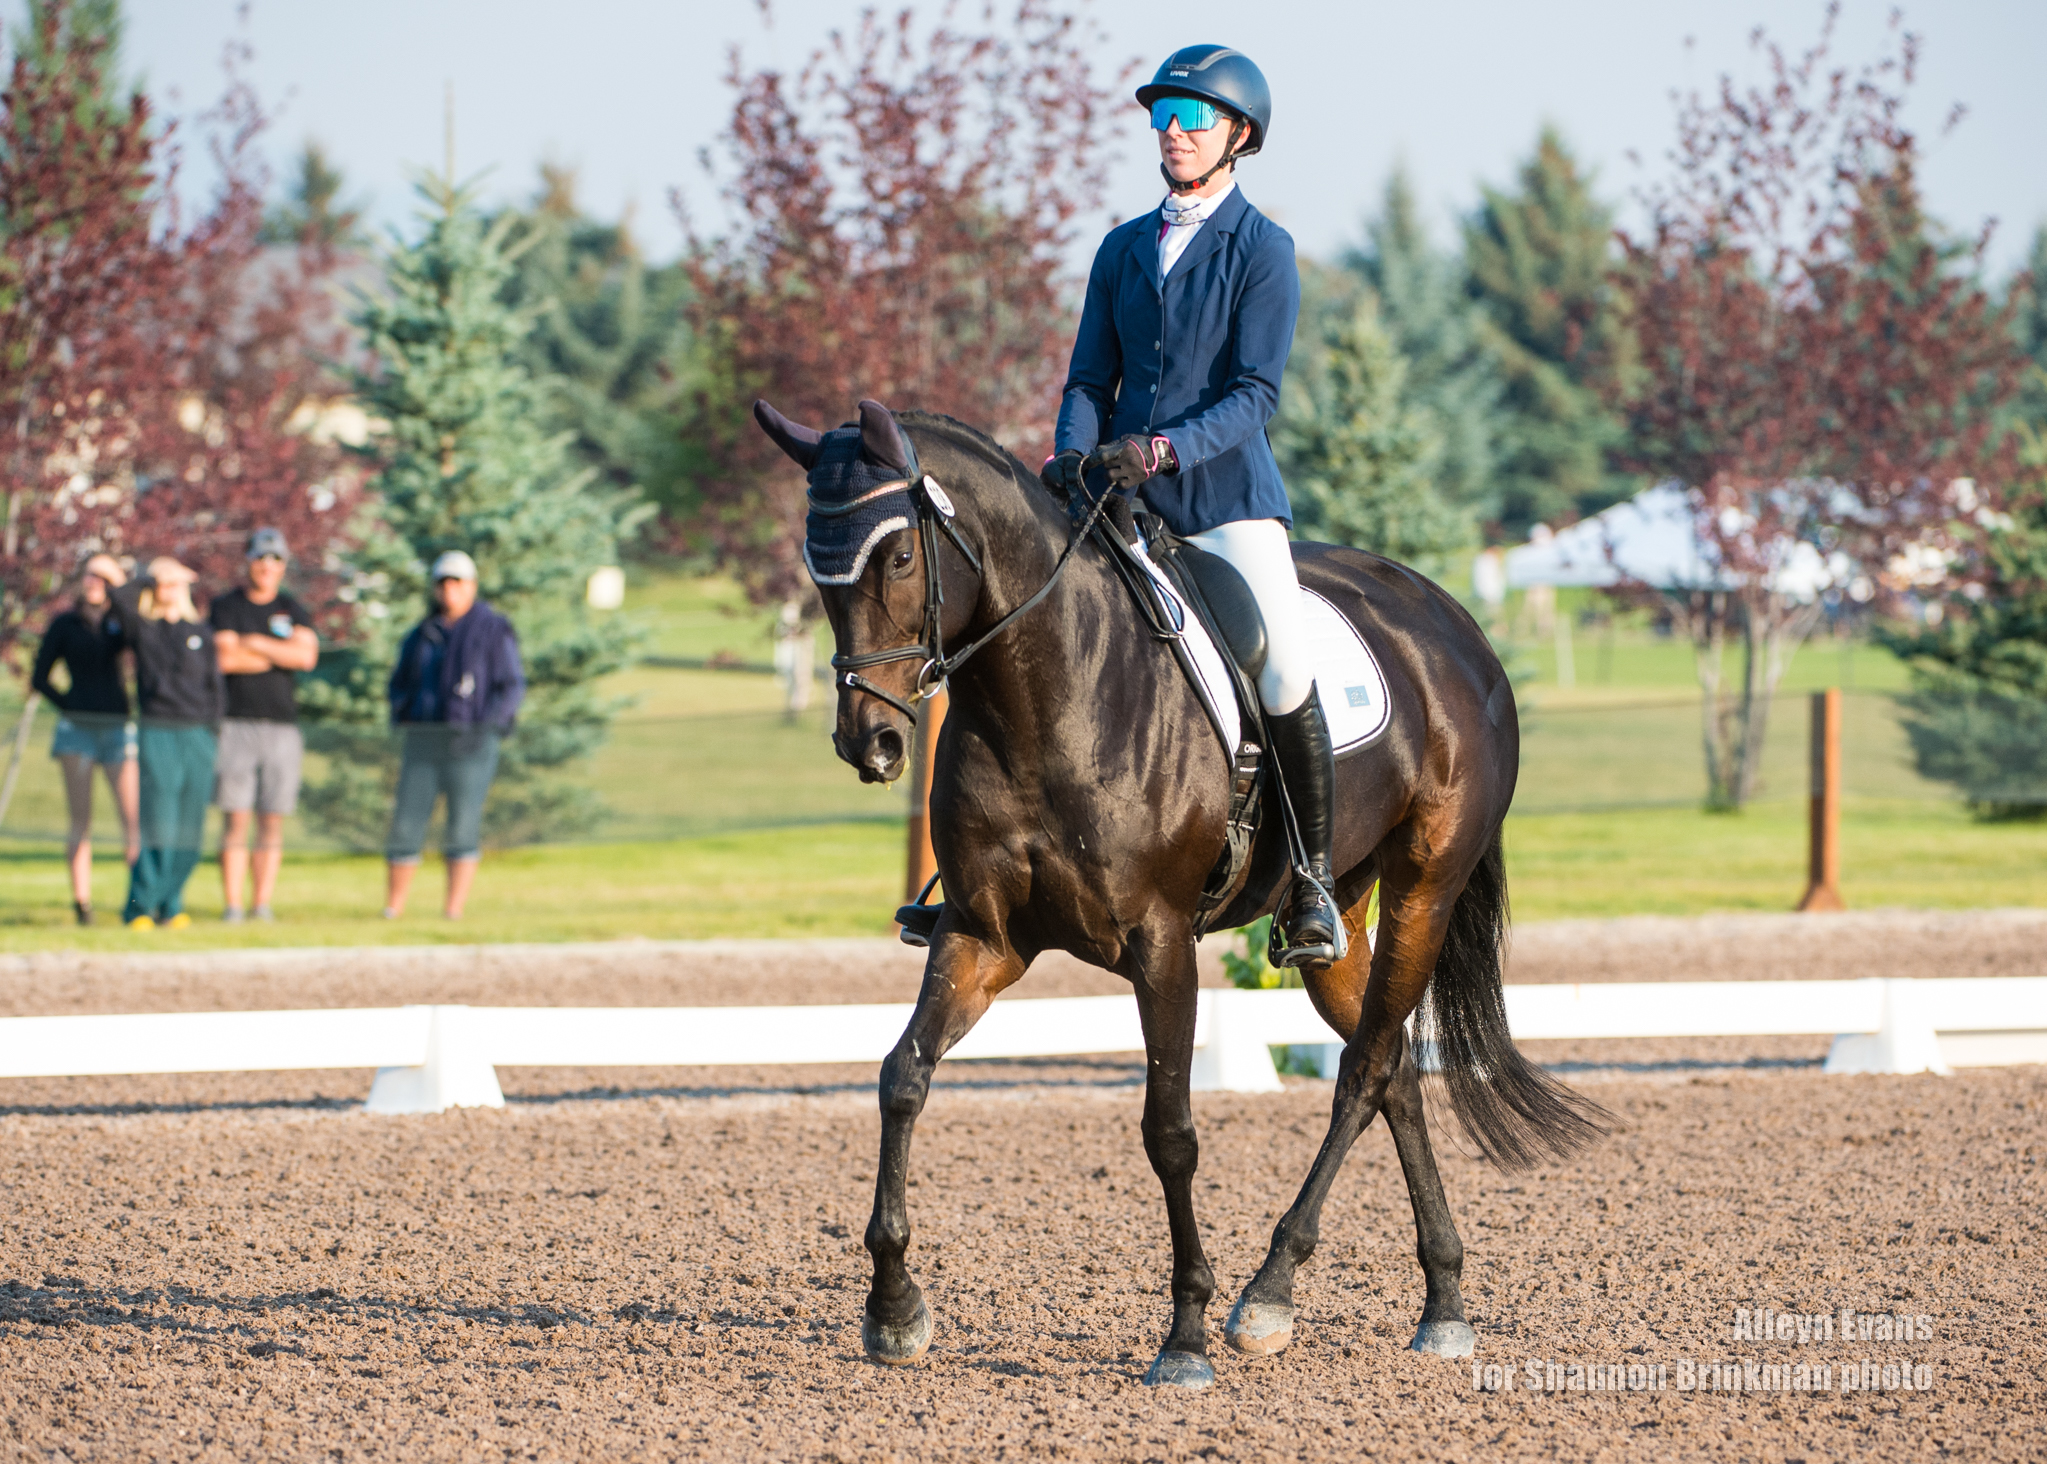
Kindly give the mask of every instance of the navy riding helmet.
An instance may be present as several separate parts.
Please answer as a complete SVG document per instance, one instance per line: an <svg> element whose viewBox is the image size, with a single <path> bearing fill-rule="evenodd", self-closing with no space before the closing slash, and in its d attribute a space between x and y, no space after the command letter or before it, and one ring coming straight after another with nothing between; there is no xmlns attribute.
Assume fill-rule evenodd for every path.
<svg viewBox="0 0 2047 1464"><path fill-rule="evenodd" d="M1161 97L1186 96L1207 100L1244 119L1249 125L1248 141L1234 150L1233 158L1259 153L1271 120L1271 91L1261 71L1250 59L1232 48L1207 43L1177 49L1159 68L1150 83L1136 90L1136 99L1148 109Z"/></svg>

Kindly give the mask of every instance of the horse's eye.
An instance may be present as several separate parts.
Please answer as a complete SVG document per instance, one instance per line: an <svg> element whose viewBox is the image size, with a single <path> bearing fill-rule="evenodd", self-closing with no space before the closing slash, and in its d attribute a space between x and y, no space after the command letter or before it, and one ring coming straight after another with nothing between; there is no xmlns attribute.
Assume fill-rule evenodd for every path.
<svg viewBox="0 0 2047 1464"><path fill-rule="evenodd" d="M904 547L895 554L891 566L896 569L903 569L908 567L912 560L912 550L908 547Z"/></svg>

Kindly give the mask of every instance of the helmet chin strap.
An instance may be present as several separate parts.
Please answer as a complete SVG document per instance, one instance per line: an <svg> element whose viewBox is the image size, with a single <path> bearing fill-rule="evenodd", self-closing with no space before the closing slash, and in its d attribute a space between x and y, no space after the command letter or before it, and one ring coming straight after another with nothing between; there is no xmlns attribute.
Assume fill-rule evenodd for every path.
<svg viewBox="0 0 2047 1464"><path fill-rule="evenodd" d="M1206 185L1218 173L1232 164L1237 154L1237 147L1247 128L1241 120L1233 120L1231 126L1231 136L1222 156L1216 164L1197 178L1183 182L1174 178L1163 159L1160 164L1160 170L1169 191L1177 195L1195 192Z"/></svg>

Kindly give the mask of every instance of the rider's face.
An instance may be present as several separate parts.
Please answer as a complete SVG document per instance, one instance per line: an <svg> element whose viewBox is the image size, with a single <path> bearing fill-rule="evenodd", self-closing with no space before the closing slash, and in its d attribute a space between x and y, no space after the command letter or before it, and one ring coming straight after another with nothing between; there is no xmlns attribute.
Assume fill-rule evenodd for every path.
<svg viewBox="0 0 2047 1464"><path fill-rule="evenodd" d="M1185 132L1175 118L1166 131L1156 132L1162 163L1175 180L1184 182L1201 176L1220 161L1230 141L1233 123L1227 115L1219 116L1215 126L1194 133ZM1212 186L1219 186L1228 178L1230 170L1226 170L1210 181Z"/></svg>

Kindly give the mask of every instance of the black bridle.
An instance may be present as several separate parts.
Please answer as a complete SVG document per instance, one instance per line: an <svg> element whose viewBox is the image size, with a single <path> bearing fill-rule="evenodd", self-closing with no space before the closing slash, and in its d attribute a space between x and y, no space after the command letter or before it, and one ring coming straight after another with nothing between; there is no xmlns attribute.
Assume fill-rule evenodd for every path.
<svg viewBox="0 0 2047 1464"><path fill-rule="evenodd" d="M922 473L908 432L900 433L908 459L904 469L923 553L925 588L924 626L921 639L915 643L858 654L835 654L830 661L842 688L874 696L902 712L915 726L916 706L944 687L953 673L1049 595L1078 546L1088 537L1112 495L1105 491L1095 502L1085 521L1077 528L1042 586L981 636L948 656L942 626L944 595L938 556L940 535L947 539L979 576L984 574L982 561L956 528L954 506L935 480ZM875 666L913 659L923 660L908 699L898 697L858 673ZM820 513L847 512L851 508L822 507L811 501L812 510ZM1083 470L1100 462L1092 453L1083 463Z"/></svg>

